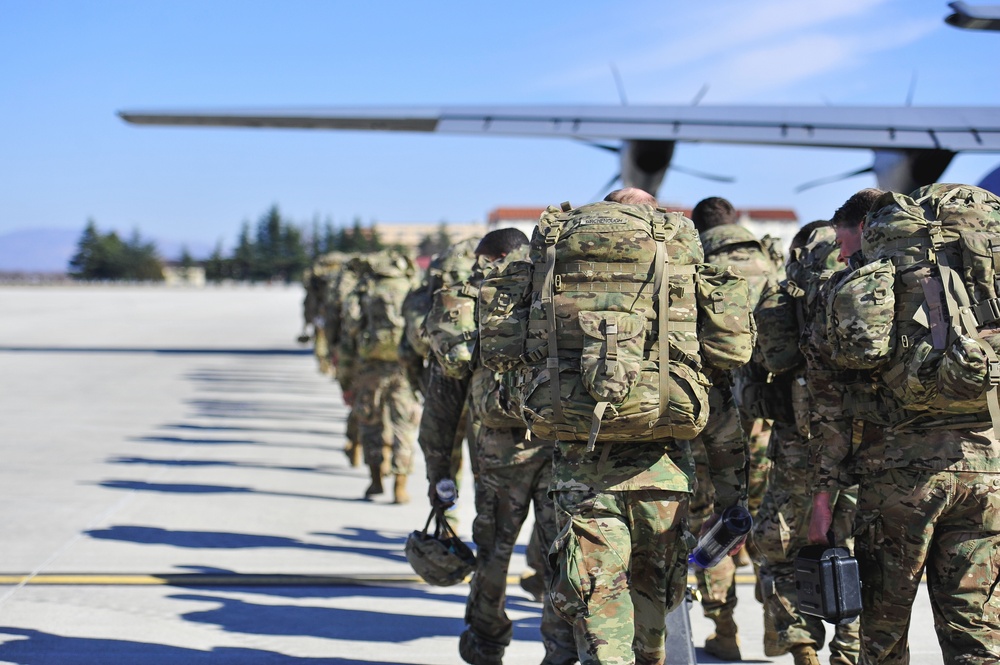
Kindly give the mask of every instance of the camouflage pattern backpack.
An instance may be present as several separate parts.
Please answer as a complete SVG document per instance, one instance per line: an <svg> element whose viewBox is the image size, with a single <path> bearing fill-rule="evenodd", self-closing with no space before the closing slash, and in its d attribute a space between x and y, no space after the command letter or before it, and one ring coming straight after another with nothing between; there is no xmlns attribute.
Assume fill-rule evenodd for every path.
<svg viewBox="0 0 1000 665"><path fill-rule="evenodd" d="M928 413L947 423L989 423L1000 431L1000 403L997 392L1000 381L1000 270L1000 200L990 192L974 186L938 183L920 188L908 196L890 192L883 195L873 206L863 228L862 248L867 264L850 276L858 283L892 284L891 294L852 285L850 278L843 281L848 294L838 301L836 292L830 297L831 334L840 338L837 342L876 366L878 377L904 409L915 417ZM857 298L858 290L866 290L872 297Z"/></svg>
<svg viewBox="0 0 1000 665"><path fill-rule="evenodd" d="M735 272L747 280L750 291L750 301L754 307L759 302L764 289L769 282L778 282L783 275L783 262L775 263L772 253L775 248L769 248L749 230L737 224L729 224L708 229L700 234L706 262L733 268Z"/></svg>
<svg viewBox="0 0 1000 665"><path fill-rule="evenodd" d="M424 325L425 318L430 309L433 293L446 284L453 284L465 279L470 275L476 259L474 252L479 242L479 238L470 238L456 243L443 252L433 257L419 285L411 289L404 300L403 307L403 314L405 321L405 334L411 348L422 357L427 358L431 351L429 338Z"/></svg>
<svg viewBox="0 0 1000 665"><path fill-rule="evenodd" d="M805 322L812 320L823 284L843 266L838 262L839 248L836 242L834 229L829 226L820 226L812 231L804 244L792 251L786 265L786 279L778 284L772 284L767 287L754 313L758 328L764 332L758 339L755 358L762 366L775 375L780 375L802 365L805 360L800 349L800 338L805 332Z"/></svg>
<svg viewBox="0 0 1000 665"><path fill-rule="evenodd" d="M478 295L484 272L489 263L485 257L473 257L467 268L459 268L442 274L437 278L443 284L432 293L430 305L424 321L424 328L431 350L447 377L458 379L464 378L472 372L477 353L478 335Z"/></svg>
<svg viewBox="0 0 1000 665"><path fill-rule="evenodd" d="M369 270L354 291L356 306L360 309L357 333L355 339L357 357L361 360L378 361L399 361L399 346L404 330L404 321L402 313L402 302L414 283L415 266L408 256L390 251L373 255L368 259Z"/></svg>
<svg viewBox="0 0 1000 665"><path fill-rule="evenodd" d="M514 368L505 378L526 425L539 438L586 442L590 450L600 441L654 441L668 438L691 439L699 434L708 416L707 393L709 385L702 363L729 370L749 360L756 332L750 312L748 283L730 270L703 263L703 252L692 222L680 214L649 206L600 202L573 209L568 203L543 213L531 241L530 262L509 261L485 281L481 290L482 362L498 370Z"/></svg>

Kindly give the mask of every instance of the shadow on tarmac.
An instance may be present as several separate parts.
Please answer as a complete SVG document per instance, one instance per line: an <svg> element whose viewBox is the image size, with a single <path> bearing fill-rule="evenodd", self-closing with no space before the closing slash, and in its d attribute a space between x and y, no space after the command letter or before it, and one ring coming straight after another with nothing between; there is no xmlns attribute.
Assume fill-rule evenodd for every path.
<svg viewBox="0 0 1000 665"><path fill-rule="evenodd" d="M217 626L228 632L263 635L303 636L362 642L401 643L429 637L453 637L457 640L465 625L463 617L428 616L367 610L286 605L260 605L233 598L195 594L183 594L170 597L176 600L220 603L216 609L196 611L181 615L185 620ZM513 621L513 640L539 641L540 606L534 605L535 617ZM413 589L386 589L388 598L406 597ZM330 597L350 597L359 595L355 590L339 588L344 594Z"/></svg>
<svg viewBox="0 0 1000 665"><path fill-rule="evenodd" d="M169 436L145 436L141 437L132 437L129 441L141 442L164 443L188 445L261 445L261 443L250 439L210 439L188 438Z"/></svg>
<svg viewBox="0 0 1000 665"><path fill-rule="evenodd" d="M199 549L242 549L265 548L287 548L356 554L399 562L407 561L402 548L406 537L382 535L375 531L370 531L370 538L362 541L388 545L392 548L367 547L310 543L287 537L266 535L208 531L178 531L146 526L122 525L108 528L91 530L84 532L93 539L112 540L140 544L167 545L180 548ZM318 534L339 537L337 534Z"/></svg>
<svg viewBox="0 0 1000 665"><path fill-rule="evenodd" d="M99 486L111 489L121 489L133 491L144 491L187 494L257 494L263 496L299 498L341 502L362 503L367 501L363 498L348 498L287 492L278 492L262 491L249 487L215 485L205 484L167 483L152 483L143 481L123 480L106 480L98 483Z"/></svg>
<svg viewBox="0 0 1000 665"><path fill-rule="evenodd" d="M277 401L259 400L194 399L186 403L195 409L195 416L209 418L283 420L300 421L305 419L327 421L334 420L335 415L327 404L318 404L311 407L300 404L292 405Z"/></svg>
<svg viewBox="0 0 1000 665"><path fill-rule="evenodd" d="M62 636L30 629L0 627L0 660L18 663L22 665L109 665L113 664L174 665L181 663L188 665L298 665L321 664L358 665L402 665L386 661L366 661L337 658L294 657L271 651L234 647L215 647L208 651L153 643L122 640Z"/></svg>
<svg viewBox="0 0 1000 665"><path fill-rule="evenodd" d="M111 464L204 468L210 467L223 468L239 468L282 471L314 473L331 476L352 477L362 477L364 472L354 469L329 465L323 465L311 467L305 466L298 467L294 466L272 465L247 462L218 460L170 459L119 456L108 458L107 462Z"/></svg>
<svg viewBox="0 0 1000 665"><path fill-rule="evenodd" d="M201 425L180 423L182 424L172 424L163 426L164 429L173 429L203 431L207 432L218 431L265 432L263 433L296 434L324 436L342 436L344 433L343 428L336 430L320 430L297 428L281 428L251 427L230 425L226 426L220 425Z"/></svg>
<svg viewBox="0 0 1000 665"><path fill-rule="evenodd" d="M44 347L22 346L1 346L0 352L29 353L60 353L81 354L85 353L106 354L155 354L178 355L250 355L254 356L269 355L281 356L286 355L309 355L313 351L296 349L202 348L159 348L137 347Z"/></svg>

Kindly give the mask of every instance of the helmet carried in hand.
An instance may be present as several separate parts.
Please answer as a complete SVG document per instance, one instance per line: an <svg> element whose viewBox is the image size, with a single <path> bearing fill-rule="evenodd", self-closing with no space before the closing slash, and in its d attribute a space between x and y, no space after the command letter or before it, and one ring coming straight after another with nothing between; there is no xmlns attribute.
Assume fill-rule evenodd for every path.
<svg viewBox="0 0 1000 665"><path fill-rule="evenodd" d="M405 545L405 556L413 569L426 583L437 586L451 586L461 582L472 573L475 566L475 556L471 550L455 533L447 521L442 508L433 507L423 531L413 531L407 538ZM430 533L429 529L432 519L435 523L434 533Z"/></svg>

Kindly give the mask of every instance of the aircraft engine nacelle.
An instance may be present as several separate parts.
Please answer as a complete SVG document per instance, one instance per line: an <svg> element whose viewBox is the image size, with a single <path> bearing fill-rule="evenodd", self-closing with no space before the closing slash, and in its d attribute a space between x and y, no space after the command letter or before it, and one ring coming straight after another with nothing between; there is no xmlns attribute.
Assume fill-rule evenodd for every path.
<svg viewBox="0 0 1000 665"><path fill-rule="evenodd" d="M874 150L874 159L872 170L876 175L879 187L884 190L907 194L924 185L937 182L954 157L956 153L948 150L916 149L914 150Z"/></svg>
<svg viewBox="0 0 1000 665"><path fill-rule="evenodd" d="M671 161L676 143L672 141L644 140L629 140L624 143L621 153L621 178L623 186L639 188L655 196L664 178Z"/></svg>

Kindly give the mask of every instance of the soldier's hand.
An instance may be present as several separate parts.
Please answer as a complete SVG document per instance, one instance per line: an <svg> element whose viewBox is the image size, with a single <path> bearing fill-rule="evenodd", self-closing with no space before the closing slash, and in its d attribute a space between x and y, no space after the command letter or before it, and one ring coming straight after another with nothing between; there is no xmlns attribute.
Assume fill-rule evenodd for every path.
<svg viewBox="0 0 1000 665"><path fill-rule="evenodd" d="M353 406L354 400L354 396L353 391L346 391L346 390L342 392L343 399L345 404L349 406Z"/></svg>
<svg viewBox="0 0 1000 665"><path fill-rule="evenodd" d="M833 520L832 511L829 492L818 492L813 497L813 505L812 514L809 527L809 539L810 543L832 545L827 535L831 528Z"/></svg>

